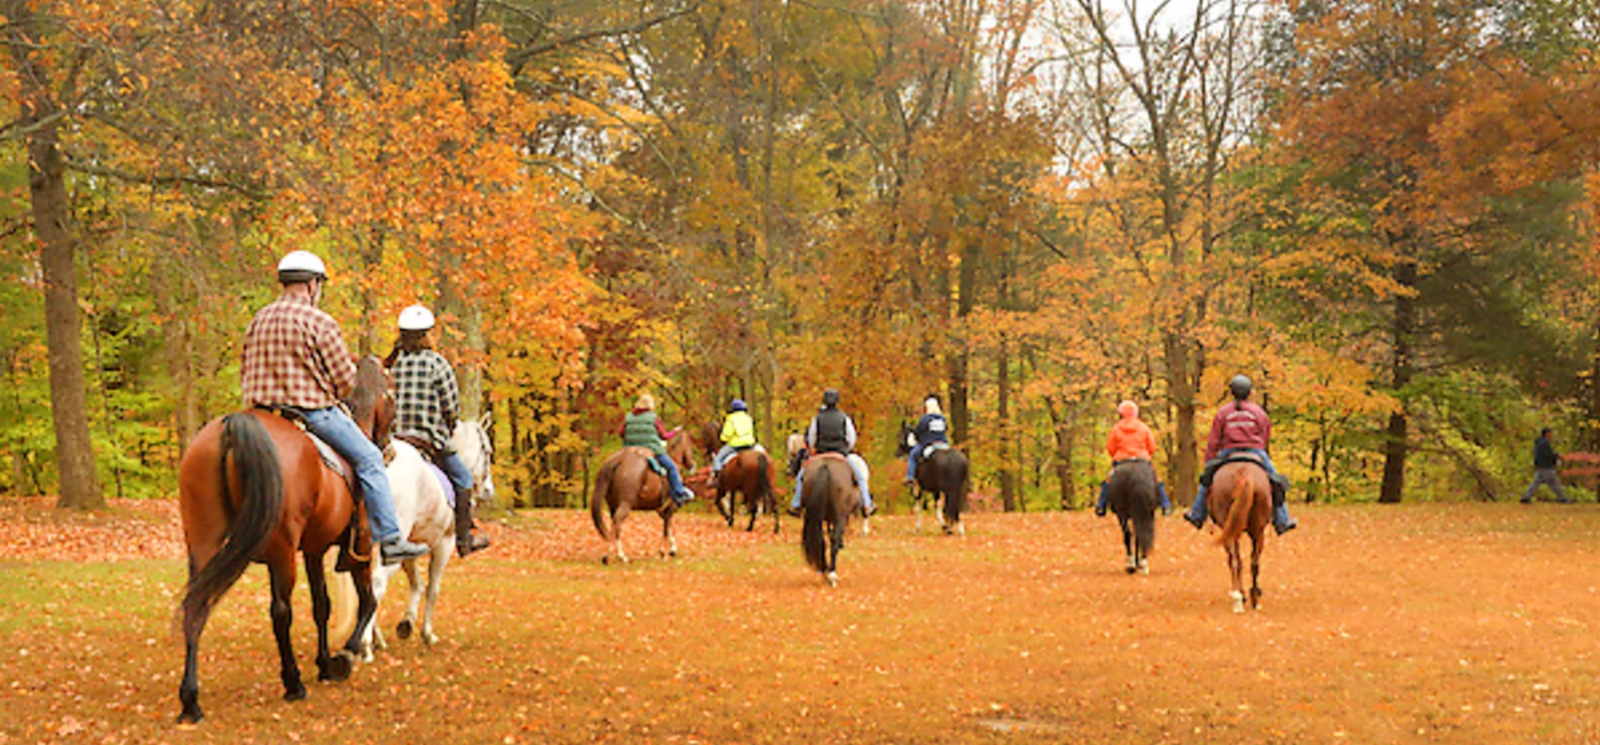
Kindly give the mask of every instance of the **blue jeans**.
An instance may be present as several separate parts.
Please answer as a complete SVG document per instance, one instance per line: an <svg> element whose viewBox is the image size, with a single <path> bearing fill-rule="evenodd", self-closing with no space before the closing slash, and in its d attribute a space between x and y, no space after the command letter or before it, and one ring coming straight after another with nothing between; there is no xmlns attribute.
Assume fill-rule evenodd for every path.
<svg viewBox="0 0 1600 745"><path fill-rule="evenodd" d="M676 464L669 455L663 454L654 455L654 461L665 469L670 491L671 497L675 502L682 503L688 501L685 497L685 489Z"/></svg>
<svg viewBox="0 0 1600 745"><path fill-rule="evenodd" d="M355 471L362 491L361 499L366 503L369 523L375 541L381 545L401 538L385 464L380 450L342 409L335 407L305 411L308 429L346 459Z"/></svg>
<svg viewBox="0 0 1600 745"><path fill-rule="evenodd" d="M730 445L725 445L714 455L712 463L712 470L719 473L725 466L727 462L733 458L744 449L749 449L755 446L748 446L742 449L734 447Z"/></svg>
<svg viewBox="0 0 1600 745"><path fill-rule="evenodd" d="M1100 485L1099 495L1096 507L1097 512L1104 513L1107 508L1108 502L1108 480L1103 480ZM1170 512L1171 505L1164 482L1157 482L1161 508L1166 511Z"/></svg>
<svg viewBox="0 0 1600 745"><path fill-rule="evenodd" d="M906 482L913 482L916 478L916 471L920 458L922 446L918 445L911 448L907 456L907 469L905 479Z"/></svg>
<svg viewBox="0 0 1600 745"><path fill-rule="evenodd" d="M864 473L854 458L847 457L846 460L854 475L858 485L863 509L870 513L875 508L871 496L868 475ZM802 463L802 469L795 474L795 492L790 506L790 510L799 510L801 506L804 468Z"/></svg>
<svg viewBox="0 0 1600 745"><path fill-rule="evenodd" d="M452 453L438 457L437 464L446 475L455 491L458 500L465 498L470 499L470 491L473 485L473 479L470 471L457 453Z"/></svg>
<svg viewBox="0 0 1600 745"><path fill-rule="evenodd" d="M1238 452L1252 453L1259 457L1269 473L1269 477L1278 475L1267 452L1263 449L1243 448L1231 448L1219 451L1218 458L1225 458L1229 455ZM1189 513L1194 517L1196 522L1203 523L1207 515L1206 500L1208 489L1207 485L1201 484L1197 492L1197 497ZM1274 507L1273 516L1274 525L1280 529L1289 524L1289 516L1285 504Z"/></svg>

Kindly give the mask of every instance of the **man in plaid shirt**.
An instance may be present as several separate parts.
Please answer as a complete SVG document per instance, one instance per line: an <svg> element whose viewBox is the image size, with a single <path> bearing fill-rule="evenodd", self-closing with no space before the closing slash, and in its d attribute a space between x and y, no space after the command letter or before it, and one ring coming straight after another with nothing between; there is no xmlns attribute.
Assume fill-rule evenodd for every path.
<svg viewBox="0 0 1600 745"><path fill-rule="evenodd" d="M280 298L257 313L246 333L241 371L243 397L248 405L293 407L304 412L307 429L344 457L355 470L367 509L372 534L386 565L428 554L429 547L404 540L399 528L381 451L338 404L355 387L356 367L334 318L317 308L327 276L323 261L308 251L293 251L278 264L278 278L284 289Z"/></svg>
<svg viewBox="0 0 1600 745"><path fill-rule="evenodd" d="M424 306L414 305L404 309L398 319L399 339L385 362L392 372L397 390L395 434L426 442L432 459L447 475L455 491L456 532L458 554L463 557L489 546L488 536L474 536L472 532L473 476L452 445L452 436L459 413L459 391L455 375L449 362L431 347L428 336L436 321L432 312Z"/></svg>

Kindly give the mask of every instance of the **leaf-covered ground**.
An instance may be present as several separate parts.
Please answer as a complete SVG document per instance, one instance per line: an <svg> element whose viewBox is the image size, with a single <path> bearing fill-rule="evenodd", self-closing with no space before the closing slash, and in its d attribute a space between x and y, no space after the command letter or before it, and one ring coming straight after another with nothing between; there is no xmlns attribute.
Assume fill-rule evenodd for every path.
<svg viewBox="0 0 1600 745"><path fill-rule="evenodd" d="M797 523L785 517L782 534L736 532L702 512L677 518L680 559L656 558L659 519L636 514L625 529L632 565L604 566L587 512L528 512L495 521L493 551L453 565L445 580L435 647L400 641L344 684L313 684L307 701L284 704L266 606L265 570L253 569L221 606L204 636L201 684L208 719L193 729L174 726L183 654L171 615L184 575L173 503L122 503L100 516L68 515L39 500L0 500L0 743L325 743L1204 742L1599 742L1600 510L1593 505L1440 505L1300 507L1301 531L1270 543L1264 561L1264 609L1238 617L1229 611L1222 550L1175 518L1162 521L1151 576L1125 576L1114 523L1085 514L971 515L966 539L945 538L905 516L876 519L871 536L854 535L841 558L842 585L828 590L800 559ZM308 680L314 676L312 629L303 581L297 592L296 645ZM389 630L403 610L399 591L381 609Z"/></svg>

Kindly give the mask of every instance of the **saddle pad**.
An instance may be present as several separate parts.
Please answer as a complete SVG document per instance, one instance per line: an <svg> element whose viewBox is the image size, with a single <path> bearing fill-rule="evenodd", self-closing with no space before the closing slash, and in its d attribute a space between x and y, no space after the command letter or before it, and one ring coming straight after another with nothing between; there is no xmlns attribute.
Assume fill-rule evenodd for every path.
<svg viewBox="0 0 1600 745"><path fill-rule="evenodd" d="M1219 466L1227 463L1246 462L1264 466L1262 459L1256 454L1249 452L1235 452L1227 455L1220 460Z"/></svg>
<svg viewBox="0 0 1600 745"><path fill-rule="evenodd" d="M343 458L326 442L307 431L307 435L317 448L324 464L348 482L353 478L353 470Z"/></svg>
<svg viewBox="0 0 1600 745"><path fill-rule="evenodd" d="M939 441L925 445L923 453L924 455L933 452L953 449L949 442Z"/></svg>
<svg viewBox="0 0 1600 745"><path fill-rule="evenodd" d="M427 467L439 483L443 491L446 503L453 509L456 507L456 496L454 488L450 482L447 475L435 464L431 462L427 462Z"/></svg>

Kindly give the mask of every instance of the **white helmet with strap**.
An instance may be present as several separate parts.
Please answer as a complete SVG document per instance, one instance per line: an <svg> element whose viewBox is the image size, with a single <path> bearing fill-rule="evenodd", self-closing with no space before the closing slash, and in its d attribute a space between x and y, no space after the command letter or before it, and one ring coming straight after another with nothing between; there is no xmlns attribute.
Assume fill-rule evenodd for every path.
<svg viewBox="0 0 1600 745"><path fill-rule="evenodd" d="M284 256L280 261L277 267L279 282L286 283L305 282L314 279L327 280L326 268L321 259L311 252L303 250L295 250Z"/></svg>
<svg viewBox="0 0 1600 745"><path fill-rule="evenodd" d="M402 310L398 319L398 328L403 331L425 331L431 329L435 323L435 317L427 307L419 304L410 306Z"/></svg>

